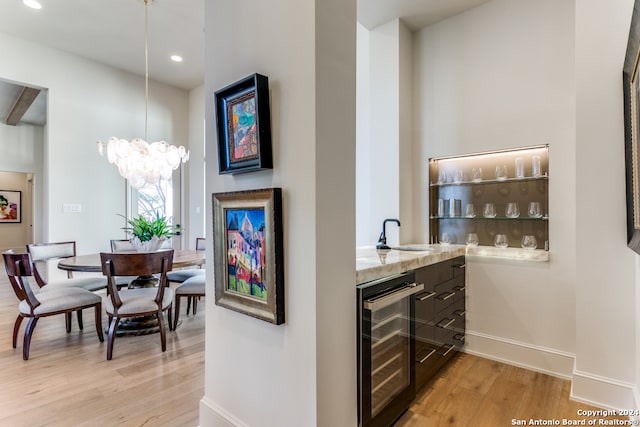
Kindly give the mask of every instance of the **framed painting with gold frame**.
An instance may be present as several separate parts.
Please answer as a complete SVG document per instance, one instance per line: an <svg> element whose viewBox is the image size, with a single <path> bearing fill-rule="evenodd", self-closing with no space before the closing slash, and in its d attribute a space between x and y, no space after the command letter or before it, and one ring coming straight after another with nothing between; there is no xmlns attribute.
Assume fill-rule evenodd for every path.
<svg viewBox="0 0 640 427"><path fill-rule="evenodd" d="M640 71L639 67L640 47L640 0L635 0L626 54L623 70L624 119L625 137L626 194L627 206L627 243L631 249L640 254L640 185L639 180L640 142L639 134L640 130Z"/></svg>
<svg viewBox="0 0 640 427"><path fill-rule="evenodd" d="M215 304L275 324L283 324L285 318L284 301L283 231L282 222L282 197L280 188L269 188L265 189L218 193L213 193L213 228L215 279Z"/></svg>

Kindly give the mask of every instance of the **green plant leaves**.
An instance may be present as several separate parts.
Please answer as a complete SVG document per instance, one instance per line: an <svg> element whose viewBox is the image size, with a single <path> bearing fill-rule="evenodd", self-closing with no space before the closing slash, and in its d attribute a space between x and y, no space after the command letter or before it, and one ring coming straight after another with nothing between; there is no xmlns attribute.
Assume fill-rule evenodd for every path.
<svg viewBox="0 0 640 427"><path fill-rule="evenodd" d="M173 226L167 224L167 219L163 216L161 217L157 211L155 217L150 219L140 216L127 220L129 227L124 227L124 229L128 231L142 242L151 240L153 236L157 236L158 238L165 237L170 237L174 235Z"/></svg>

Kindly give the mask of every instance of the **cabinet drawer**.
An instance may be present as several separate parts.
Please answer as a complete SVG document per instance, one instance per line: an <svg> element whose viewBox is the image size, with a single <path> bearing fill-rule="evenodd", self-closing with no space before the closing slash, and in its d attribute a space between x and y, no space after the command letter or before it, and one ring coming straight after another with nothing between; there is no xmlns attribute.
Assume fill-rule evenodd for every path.
<svg viewBox="0 0 640 427"><path fill-rule="evenodd" d="M448 281L438 285L435 289L436 294L435 297L435 308L436 314L440 312L453 304L455 298L456 292L454 289L459 283L460 279L452 279Z"/></svg>
<svg viewBox="0 0 640 427"><path fill-rule="evenodd" d="M416 281L425 285L425 290L429 289L433 289L433 286L451 279L453 276L453 260L447 260L442 262L420 268L415 271L415 277Z"/></svg>
<svg viewBox="0 0 640 427"><path fill-rule="evenodd" d="M415 335L416 341L416 354L418 351L417 347L419 343L424 344L428 344L432 345L435 341L435 336L434 325L430 324L420 326L416 325Z"/></svg>
<svg viewBox="0 0 640 427"><path fill-rule="evenodd" d="M435 313L435 298L436 294L433 290L431 291L425 291L420 293L415 296L415 307L416 327L426 324L433 320Z"/></svg>
<svg viewBox="0 0 640 427"><path fill-rule="evenodd" d="M453 275L456 277L461 276L465 276L466 267L466 263L464 255L460 257L454 258L455 259L451 260L452 264Z"/></svg>

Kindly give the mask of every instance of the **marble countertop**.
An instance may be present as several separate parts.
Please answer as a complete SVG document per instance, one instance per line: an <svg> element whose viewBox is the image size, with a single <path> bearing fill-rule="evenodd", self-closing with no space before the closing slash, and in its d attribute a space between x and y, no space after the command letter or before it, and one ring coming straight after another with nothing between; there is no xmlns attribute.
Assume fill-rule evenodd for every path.
<svg viewBox="0 0 640 427"><path fill-rule="evenodd" d="M466 249L466 245L443 245L435 244L431 245L421 244L417 245L405 245L399 246L412 250L378 250L373 246L356 247L356 280L357 284L363 283L380 278L397 274L457 257L465 255Z"/></svg>

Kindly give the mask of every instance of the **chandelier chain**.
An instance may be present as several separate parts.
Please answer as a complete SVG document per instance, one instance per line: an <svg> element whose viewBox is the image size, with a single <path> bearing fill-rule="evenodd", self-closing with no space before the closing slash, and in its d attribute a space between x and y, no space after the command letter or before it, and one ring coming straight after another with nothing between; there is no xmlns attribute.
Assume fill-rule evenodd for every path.
<svg viewBox="0 0 640 427"><path fill-rule="evenodd" d="M148 84L149 77L148 54L148 4L150 0L144 0L145 8L145 23L144 27L145 47L145 116L144 133L144 137L145 141L148 140L147 132L148 128L148 114L149 92L149 82Z"/></svg>

